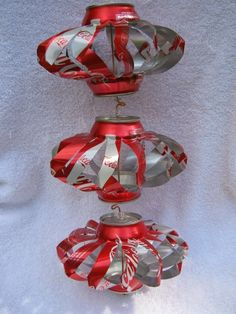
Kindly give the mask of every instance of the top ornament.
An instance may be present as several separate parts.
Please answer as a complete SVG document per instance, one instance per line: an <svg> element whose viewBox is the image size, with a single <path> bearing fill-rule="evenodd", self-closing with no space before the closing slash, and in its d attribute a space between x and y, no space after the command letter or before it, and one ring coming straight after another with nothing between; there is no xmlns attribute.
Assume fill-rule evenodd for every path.
<svg viewBox="0 0 236 314"><path fill-rule="evenodd" d="M114 96L132 93L137 91L143 78L144 74L159 73L166 71L175 65L181 58L183 54L185 41L177 33L170 29L165 27L154 25L147 21L140 19L132 4L124 3L109 3L111 4L94 5L87 7L85 16L81 27L72 28L55 35L44 41L38 47L37 51L39 64L50 72L63 78L76 79L86 79L87 84L95 95L102 96Z"/></svg>

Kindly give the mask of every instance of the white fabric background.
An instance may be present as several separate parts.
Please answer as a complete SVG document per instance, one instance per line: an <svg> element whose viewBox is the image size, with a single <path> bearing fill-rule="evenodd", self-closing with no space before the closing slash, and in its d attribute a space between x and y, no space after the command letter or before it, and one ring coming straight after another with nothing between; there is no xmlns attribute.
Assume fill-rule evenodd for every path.
<svg viewBox="0 0 236 314"><path fill-rule="evenodd" d="M236 251L235 226L236 222L236 132L235 75L236 67L235 52L236 48L235 33L236 6L234 0L200 0L132 1L142 17L154 23L173 28L186 39L185 55L179 64L166 73L146 78L139 93L126 98L128 106L122 113L140 115L145 128L168 135L183 144L189 156L189 163L186 171L162 187L144 190L140 199L124 206L123 209L137 211L145 217L176 228L190 245L190 252L181 276L163 282L159 288L147 289L130 296L122 296L110 293L100 293L88 288L85 284L68 279L64 274L55 252L56 245L74 229L85 224L89 218L98 219L100 215L109 210L109 205L99 201L95 193L82 193L57 181L50 175L49 164L51 149L59 140L76 133L89 130L96 115L114 113L114 102L109 99L94 99L84 82L64 80L49 74L38 65L36 59L36 48L39 42L68 27L80 25L85 9L92 2L70 0L26 1L10 0L1 2L1 86L0 128L1 132L0 153L0 235L1 239L0 272L0 314L67 314L174 313L179 314L220 313L229 314L236 313L236 271L235 267Z"/></svg>

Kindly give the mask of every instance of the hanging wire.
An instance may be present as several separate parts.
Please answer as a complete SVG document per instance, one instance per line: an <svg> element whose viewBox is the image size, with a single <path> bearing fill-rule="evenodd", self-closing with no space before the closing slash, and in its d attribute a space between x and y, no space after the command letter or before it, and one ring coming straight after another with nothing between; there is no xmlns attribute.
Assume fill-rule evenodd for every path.
<svg viewBox="0 0 236 314"><path fill-rule="evenodd" d="M125 213L121 211L121 209L119 205L118 204L114 204L112 205L111 206L111 210L115 211L114 212L114 214L117 218L122 220L123 218L124 220Z"/></svg>
<svg viewBox="0 0 236 314"><path fill-rule="evenodd" d="M126 103L119 98L121 97L116 96L116 98L115 98L117 102L116 107L116 111L115 112L116 116L119 116L119 108L122 107L126 106Z"/></svg>
<svg viewBox="0 0 236 314"><path fill-rule="evenodd" d="M119 213L121 213L121 209L119 205L118 204L114 204L111 206L111 210L113 210Z"/></svg>

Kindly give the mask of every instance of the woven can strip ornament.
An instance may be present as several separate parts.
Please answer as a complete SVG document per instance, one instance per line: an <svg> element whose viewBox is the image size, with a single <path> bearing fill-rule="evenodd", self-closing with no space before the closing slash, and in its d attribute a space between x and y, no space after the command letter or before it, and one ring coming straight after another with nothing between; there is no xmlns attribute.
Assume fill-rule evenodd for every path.
<svg viewBox="0 0 236 314"><path fill-rule="evenodd" d="M139 117L129 116L113 116L109 117L97 117L90 133L84 133L73 136L64 140L53 149L53 157L51 161L51 171L54 177L83 191L89 192L96 191L100 199L110 202L123 202L132 200L140 196L141 191L141 187L152 187L162 185L181 172L185 169L187 161L187 157L181 145L169 137L151 132L145 131L140 121Z"/></svg>
<svg viewBox="0 0 236 314"><path fill-rule="evenodd" d="M52 150L51 172L54 177L84 192L96 191L100 200L117 203L130 201L140 197L142 187L156 187L164 184L184 170L187 163L187 157L182 146L174 140L166 136L144 129L138 117L120 115L118 108L125 105L120 96L137 92L145 75L164 72L179 62L183 55L185 42L176 32L168 28L156 25L140 18L132 4L122 3L112 3L88 6L81 26L65 30L40 43L37 50L38 63L49 72L63 78L78 80L84 79L95 96L114 96L117 102L115 116L98 116L89 132L77 134L63 140ZM99 223L93 220L88 221L85 227L77 229L57 246L58 256L63 264L67 276L77 281L87 281L89 286L99 290L108 290L124 294L139 290L143 286L158 287L162 279L168 279L176 276L181 272L182 264L189 246L173 229L145 220L138 214L130 212L121 212L119 205L110 206L114 211L101 217Z"/></svg>
<svg viewBox="0 0 236 314"><path fill-rule="evenodd" d="M145 74L158 73L164 72L174 66L181 58L184 52L184 47L185 43L182 37L172 30L166 27L154 25L147 21L140 19L133 5L129 4L114 4L91 6L86 9L86 13L81 27L72 28L61 32L51 37L39 44L37 52L39 64L48 71L63 78L74 79L86 79L88 85L95 95L111 95L111 96L131 93L137 91L142 80Z"/></svg>
<svg viewBox="0 0 236 314"><path fill-rule="evenodd" d="M89 221L85 228L81 228L74 231L64 240L57 247L57 252L60 259L63 264L66 275L72 279L80 281L87 281L89 286L99 290L103 290L108 289L114 292L123 293L129 293L138 290L144 285L151 287L156 287L160 285L161 279L168 279L177 276L181 271L183 258L184 260L188 247L187 243L180 237L176 231L171 228L158 225L150 221L144 221L141 216L135 213L128 213L121 212L105 214L101 217L99 223L93 220Z"/></svg>

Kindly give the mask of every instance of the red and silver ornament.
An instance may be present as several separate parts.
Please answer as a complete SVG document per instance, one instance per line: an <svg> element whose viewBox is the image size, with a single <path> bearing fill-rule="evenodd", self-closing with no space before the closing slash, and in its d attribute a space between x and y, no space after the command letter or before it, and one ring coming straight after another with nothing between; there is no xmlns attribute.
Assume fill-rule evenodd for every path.
<svg viewBox="0 0 236 314"><path fill-rule="evenodd" d="M89 286L99 290L103 290L108 289L114 292L127 294L136 291L144 285L151 287L156 287L160 285L161 279L168 279L177 276L181 271L183 259L185 258L188 247L187 243L180 237L176 231L171 228L159 225L151 221L144 221L141 216L135 213L128 213L121 212L105 214L100 219L100 223L90 219L85 228L77 229L58 245L57 250L60 259L64 266L66 275L72 279L80 281L87 281Z"/></svg>
<svg viewBox="0 0 236 314"><path fill-rule="evenodd" d="M111 4L95 5L87 8L85 16L81 26L65 30L47 39L40 44L37 51L39 64L45 68L46 70L63 78L74 79L86 79L88 85L95 95L111 95L111 96L130 93L137 91L144 75L154 73L164 72L174 66L181 58L183 54L185 42L177 33L170 29L159 25L154 25L147 21L140 19L132 4L116 3Z"/></svg>
<svg viewBox="0 0 236 314"><path fill-rule="evenodd" d="M51 73L67 79L85 79L92 92L98 96L115 96L118 102L117 106L123 105L118 96L137 92L144 75L164 72L177 64L183 55L185 42L176 32L168 28L153 24L140 18L132 4L122 3L111 3L109 4L93 5L88 7L81 26L70 28L51 37L39 44L37 51L38 63ZM138 116L119 116L118 109L115 116L97 117L90 132L77 134L60 142L53 150L51 164L51 171L54 177L83 191L96 191L101 200L114 203L130 201L140 196L142 187L155 187L165 183L185 169L187 162L187 157L182 146L169 137L144 129ZM159 225L151 221L144 221L140 215L133 213L124 213L119 211L103 215L98 223L91 219L85 227L77 229L57 246L57 253L64 266L65 272L70 278L81 281L87 281L89 286L99 290L109 290L120 293L130 293L138 290L144 285L152 287L160 286L161 279L172 278L181 272L182 264L189 246L173 229Z"/></svg>
<svg viewBox="0 0 236 314"><path fill-rule="evenodd" d="M53 157L51 163L52 175L65 183L72 185L82 191L96 191L101 200L111 202L123 202L132 200L140 196L141 191L141 187L152 187L162 185L185 169L187 161L187 157L181 145L169 137L153 132L149 132L145 131L138 117L130 116L116 116L112 117L97 117L95 122L90 132L76 135L66 139L53 149ZM150 142L152 147L149 153L145 147L146 142Z"/></svg>

